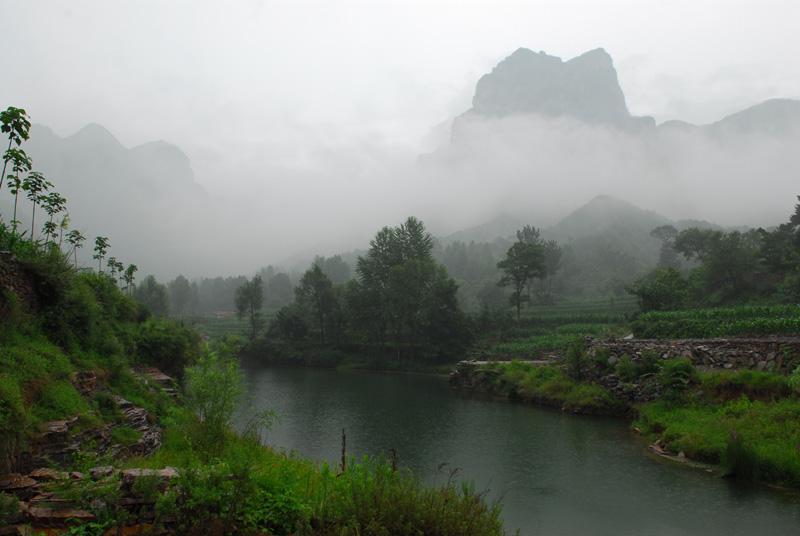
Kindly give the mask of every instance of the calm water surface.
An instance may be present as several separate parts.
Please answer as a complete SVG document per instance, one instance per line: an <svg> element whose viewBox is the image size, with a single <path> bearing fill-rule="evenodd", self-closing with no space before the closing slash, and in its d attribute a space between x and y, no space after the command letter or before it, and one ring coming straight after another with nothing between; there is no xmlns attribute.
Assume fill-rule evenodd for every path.
<svg viewBox="0 0 800 536"><path fill-rule="evenodd" d="M397 448L400 465L411 469L429 483L446 481L451 469L458 469L460 477L474 480L477 490L490 489L490 498L503 494L503 516L507 529L521 528L521 535L800 535L800 494L719 479L705 472L671 465L647 456L646 443L631 433L625 420L567 415L540 408L507 403L469 399L449 389L446 378L432 376L297 369L245 369L255 409L275 409L283 418L267 436L267 443L308 457L340 464L342 428L346 430L348 456L378 455Z"/></svg>

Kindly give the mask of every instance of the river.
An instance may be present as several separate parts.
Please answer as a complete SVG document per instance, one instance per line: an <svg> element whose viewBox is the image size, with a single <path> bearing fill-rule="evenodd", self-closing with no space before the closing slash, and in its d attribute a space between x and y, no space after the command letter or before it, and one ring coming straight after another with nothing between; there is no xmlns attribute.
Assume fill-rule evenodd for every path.
<svg viewBox="0 0 800 536"><path fill-rule="evenodd" d="M442 483L457 469L456 478L474 480L477 490L489 489L488 498L502 497L503 517L509 533L519 527L521 536L582 535L800 535L800 494L716 477L701 470L688 468L649 457L645 442L630 431L626 420L569 415L542 408L495 401L475 400L450 389L446 378L433 376L301 369L245 368L254 409L275 409L282 417L266 437L267 444L338 465L341 459L341 434L345 428L348 457L375 456L397 449L400 466L410 468L429 483Z"/></svg>

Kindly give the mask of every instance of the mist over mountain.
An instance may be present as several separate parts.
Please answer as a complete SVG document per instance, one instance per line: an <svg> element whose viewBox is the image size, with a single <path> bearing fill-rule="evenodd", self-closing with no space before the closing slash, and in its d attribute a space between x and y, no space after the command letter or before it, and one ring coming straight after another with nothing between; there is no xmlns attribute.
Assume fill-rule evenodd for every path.
<svg viewBox="0 0 800 536"><path fill-rule="evenodd" d="M195 179L192 164L180 148L160 140L126 149L107 129L94 123L63 139L46 127L35 125L25 149L58 192L67 197L72 224L89 238L78 258L91 266L91 242L96 235L109 236L112 256L162 277L249 274L268 264L295 264L296 259L363 249L381 227L397 225L411 214L421 219L435 235L451 240L492 241L528 224L541 228L544 236L564 243L603 234L605 241L645 262L657 253L657 241L651 239L639 252L629 247L662 221L708 220L724 226L767 226L783 222L794 206L800 162L800 101L785 99L768 100L708 125L693 125L677 118L657 125L652 118L631 116L610 54L599 48L569 60L520 48L478 81L471 108L454 119L451 131L437 151L418 159L409 149L378 140L338 140L329 145L303 147L289 165L277 156L283 146L261 141L257 152L223 144L199 158L200 166L224 155L232 159L228 172L214 179L215 195L210 197ZM233 176L250 178L247 190L225 189ZM4 214L11 213L6 195L0 197ZM629 237L631 227L642 230L637 237Z"/></svg>
<svg viewBox="0 0 800 536"><path fill-rule="evenodd" d="M70 227L81 231L87 239L78 255L79 261L91 266L93 242L96 236L107 236L111 245L110 254L126 264L135 263L146 273L158 271L159 266L173 261L176 256L198 259L208 251L194 239L214 216L207 194L195 181L189 160L179 148L162 141L154 142L127 149L105 128L96 124L90 124L73 135L61 138L42 125L33 125L25 149L34 162L34 169L40 171L54 184L53 189L66 197L70 218Z"/></svg>
<svg viewBox="0 0 800 536"><path fill-rule="evenodd" d="M476 87L472 107L453 121L451 138L436 151L420 159L431 175L469 192L482 191L482 203L501 200L503 211L528 221L535 219L543 227L554 224L563 214L599 195L611 195L674 219L705 219L725 225L773 225L790 211L797 188L796 173L800 166L800 100L771 99L708 125L693 125L678 118L657 125L652 118L631 116L610 55L598 48L566 62L542 52L519 49L481 78ZM502 192L495 198L486 194L486 190Z"/></svg>
<svg viewBox="0 0 800 536"><path fill-rule="evenodd" d="M537 114L552 118L565 116L573 118L585 123L613 125L625 128L639 127L643 125L656 126L652 118L635 118L630 114L610 55L601 47L565 62L557 57L520 48L496 66L492 72L481 77L477 84L472 108L456 119L453 129L453 137L457 138L460 123L471 118L493 118L529 114Z"/></svg>

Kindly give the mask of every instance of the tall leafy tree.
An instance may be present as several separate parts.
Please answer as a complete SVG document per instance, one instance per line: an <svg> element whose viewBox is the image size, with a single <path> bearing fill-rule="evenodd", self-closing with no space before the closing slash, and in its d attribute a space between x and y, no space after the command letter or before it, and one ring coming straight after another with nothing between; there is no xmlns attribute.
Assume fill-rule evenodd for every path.
<svg viewBox="0 0 800 536"><path fill-rule="evenodd" d="M135 276L134 275L138 268L135 264L130 264L123 273L121 277L126 284L124 288L127 292L130 296L134 287Z"/></svg>
<svg viewBox="0 0 800 536"><path fill-rule="evenodd" d="M51 235L54 242L55 240L55 233L58 226L53 221L55 215L65 210L66 210L66 199L56 192L52 192L42 199L43 203L43 207L49 216L48 225L45 226L45 240L47 241Z"/></svg>
<svg viewBox="0 0 800 536"><path fill-rule="evenodd" d="M319 326L321 342L325 345L325 328L326 322L332 315L336 307L336 298L334 294L332 281L322 270L319 264L315 264L307 270L301 278L299 285L295 288L296 302L310 310Z"/></svg>
<svg viewBox="0 0 800 536"><path fill-rule="evenodd" d="M144 278L141 284L135 288L132 295L135 300L145 305L149 308L153 315L165 317L169 314L169 299L168 292L165 285L159 283L153 275L149 275Z"/></svg>
<svg viewBox="0 0 800 536"><path fill-rule="evenodd" d="M102 261L105 257L109 247L108 239L107 237L97 236L95 240L95 243L93 259L98 260L98 273L102 272Z"/></svg>
<svg viewBox="0 0 800 536"><path fill-rule="evenodd" d="M18 149L12 149L13 144L20 146L23 140L29 140L29 131L31 124L27 115L24 109L9 107L4 111L0 111L0 131L8 135L9 142L7 149L4 154L2 175L0 175L0 189L2 189L2 183L5 177L8 162L23 163L27 163L27 171L31 170L30 161L23 151Z"/></svg>
<svg viewBox="0 0 800 536"><path fill-rule="evenodd" d="M32 203L31 237L32 239L35 226L35 207L48 197L44 194L54 185L48 181L44 177L40 172L30 172L27 177L23 180L22 189L26 191L26 196Z"/></svg>
<svg viewBox="0 0 800 536"><path fill-rule="evenodd" d="M708 229L701 229L697 227L691 227L677 234L674 239L674 249L678 252L684 255L687 260L691 260L695 258L702 264L704 263L710 242L714 236L721 232Z"/></svg>
<svg viewBox="0 0 800 536"><path fill-rule="evenodd" d="M16 149L10 149L6 154L4 161L4 170L6 164L11 160L13 173L7 176L9 191L14 197L14 208L13 213L12 226L15 233L18 226L17 213L18 200L20 191L24 191L25 186L19 174L30 171L32 166L32 162L23 151ZM0 187L3 183L0 179Z"/></svg>
<svg viewBox="0 0 800 536"><path fill-rule="evenodd" d="M447 270L435 262L432 253L434 242L432 235L426 231L423 222L411 217L396 228L384 227L370 243L370 248L365 256L358 258L356 267L357 279L349 284L346 292L348 307L356 324L375 333L384 349L389 335L393 336L398 362L401 363L404 347L412 357L416 354L430 354L434 345L431 337L442 336L443 332L430 329L434 320L452 319L454 323L462 322L455 295L458 286L447 276ZM451 337L446 342L454 342Z"/></svg>
<svg viewBox="0 0 800 536"><path fill-rule="evenodd" d="M192 297L192 291L191 286L187 278L182 275L178 275L174 280L168 283L168 287L170 295L173 313L177 315L182 315L187 305Z"/></svg>
<svg viewBox="0 0 800 536"><path fill-rule="evenodd" d="M87 239L77 230L71 230L67 235L67 242L71 245L73 249L75 266L77 269L77 250L83 247L82 242Z"/></svg>
<svg viewBox="0 0 800 536"><path fill-rule="evenodd" d="M260 275L256 275L249 281L247 281L235 290L234 301L238 318L247 318L251 330L249 335L251 340L255 339L258 330L263 324L261 309L263 305L263 284Z"/></svg>
<svg viewBox="0 0 800 536"><path fill-rule="evenodd" d="M744 234L739 231L733 231L729 233L715 232L709 241L704 264L707 268L707 275L711 284L721 281L727 282L735 294L738 290L745 274L756 269L757 250L752 240L752 235Z"/></svg>
<svg viewBox="0 0 800 536"><path fill-rule="evenodd" d="M340 255L335 255L332 257L326 258L322 256L316 256L313 262L314 265L318 265L321 269L330 279L333 285L342 285L351 279L351 270L349 265L344 261Z"/></svg>
<svg viewBox="0 0 800 536"><path fill-rule="evenodd" d="M521 316L521 306L531 298L525 291L531 281L535 278L541 278L546 276L546 270L545 247L538 243L519 240L513 244L508 250L505 258L497 263L497 267L502 270L504 274L498 283L499 286L511 286L512 293L509 299L510 304L516 307L518 322Z"/></svg>
<svg viewBox="0 0 800 536"><path fill-rule="evenodd" d="M678 234L677 229L673 226L668 224L657 227L651 230L650 235L655 238L661 241L661 245L659 255L658 268L665 269L670 267L679 268L680 264L675 247L675 240Z"/></svg>

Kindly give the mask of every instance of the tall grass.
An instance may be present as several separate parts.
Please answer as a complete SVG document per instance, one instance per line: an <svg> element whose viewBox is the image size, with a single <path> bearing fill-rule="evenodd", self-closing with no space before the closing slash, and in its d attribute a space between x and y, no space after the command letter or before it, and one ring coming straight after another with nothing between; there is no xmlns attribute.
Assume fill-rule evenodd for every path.
<svg viewBox="0 0 800 536"><path fill-rule="evenodd" d="M725 470L736 476L793 487L800 487L800 399L786 398L768 403L753 401L744 396L715 406L698 402L679 406L659 402L642 407L638 424L646 433L659 435L671 451L683 451L690 457L722 465Z"/></svg>

